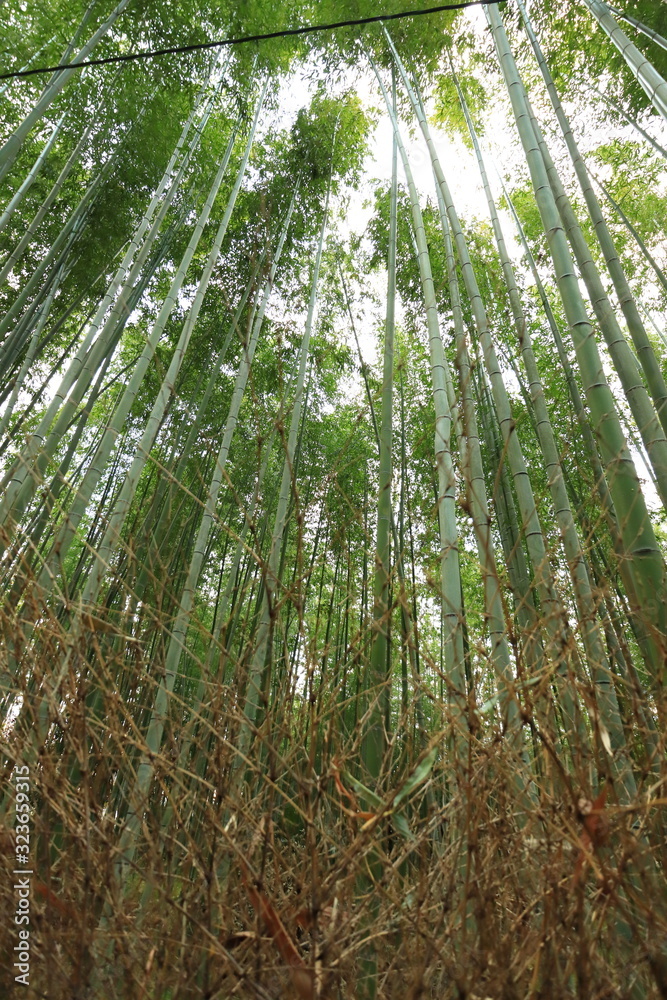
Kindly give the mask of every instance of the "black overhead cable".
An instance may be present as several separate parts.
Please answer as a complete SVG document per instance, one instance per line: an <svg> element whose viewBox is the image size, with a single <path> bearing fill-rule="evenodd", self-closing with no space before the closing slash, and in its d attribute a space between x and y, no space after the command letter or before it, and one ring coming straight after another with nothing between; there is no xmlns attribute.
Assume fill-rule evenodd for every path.
<svg viewBox="0 0 667 1000"><path fill-rule="evenodd" d="M463 0L459 2L440 5L419 10L405 11L392 14L384 14L368 17L252 35L237 38L158 49L147 51L107 57L46 67L42 67L0 74L0 80L23 78L39 74L58 72L67 69L74 69L146 59L169 54L178 54L242 44L284 37L295 36L341 28L419 16L451 10L456 10L482 4L498 4L504 0Z"/></svg>

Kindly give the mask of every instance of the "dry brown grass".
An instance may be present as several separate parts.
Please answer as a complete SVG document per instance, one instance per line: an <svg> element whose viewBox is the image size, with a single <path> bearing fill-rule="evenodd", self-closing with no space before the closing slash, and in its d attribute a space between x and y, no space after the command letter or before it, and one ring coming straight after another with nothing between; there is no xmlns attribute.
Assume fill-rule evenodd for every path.
<svg viewBox="0 0 667 1000"><path fill-rule="evenodd" d="M664 785L655 767L645 770L638 802L621 807L611 782L604 802L553 763L553 744L530 716L527 726L536 747L535 778L529 798L518 790L516 777L522 766L496 724L486 723L467 735L468 758L455 764L445 728L430 741L441 748L432 771L401 809L410 837L383 810L363 802L350 783L360 757L358 731L346 735L341 705L326 687L310 702L277 700L256 734L249 763L238 778L233 749L238 722L238 690L210 683L207 712L196 729L186 724L184 707L176 697L131 864L124 874L118 866L120 837L129 805L125 796L143 749L142 706L150 703L149 665L133 646L97 631L49 704L46 730L38 708L63 656L52 626L39 668L23 671L23 709L3 740L5 772L29 760L31 771L31 987L14 984L10 958L15 942L11 795L3 835L2 996L76 1000L317 997L333 1000L369 996L364 978L376 962L377 998L465 998L469 1000L667 997L667 902L664 878ZM384 783L384 802L400 779L395 754ZM187 765L177 764L185 737L192 739ZM131 661L133 684L120 693L116 680L126 676Z"/></svg>

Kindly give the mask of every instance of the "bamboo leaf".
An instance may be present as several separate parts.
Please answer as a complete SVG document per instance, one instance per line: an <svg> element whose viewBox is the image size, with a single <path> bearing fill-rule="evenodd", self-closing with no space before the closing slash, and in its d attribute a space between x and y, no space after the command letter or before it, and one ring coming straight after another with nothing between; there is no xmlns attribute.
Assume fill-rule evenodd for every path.
<svg viewBox="0 0 667 1000"><path fill-rule="evenodd" d="M418 765L396 795L393 801L394 808L409 795L421 784L427 779L435 763L437 755L437 746L434 746Z"/></svg>
<svg viewBox="0 0 667 1000"><path fill-rule="evenodd" d="M355 791L371 805L375 807L379 811L386 809L386 803L377 795L351 775L345 773L345 778L353 787Z"/></svg>
<svg viewBox="0 0 667 1000"><path fill-rule="evenodd" d="M408 825L407 819L402 812L392 814L392 823L397 831L408 840L414 840L415 838Z"/></svg>

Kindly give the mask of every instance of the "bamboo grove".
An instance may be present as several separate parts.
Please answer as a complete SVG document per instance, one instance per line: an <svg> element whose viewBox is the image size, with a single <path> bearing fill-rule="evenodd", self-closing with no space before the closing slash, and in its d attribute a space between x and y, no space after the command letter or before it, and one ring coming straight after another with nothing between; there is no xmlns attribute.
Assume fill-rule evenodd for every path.
<svg viewBox="0 0 667 1000"><path fill-rule="evenodd" d="M84 998L667 997L666 787L667 506L667 13L649 0L634 0L622 12L600 0L517 0L363 26L4 81L0 178L0 512L3 877L3 995ZM2 51L7 72L378 14L361 0L301 4L57 3L9 3ZM14 969L17 774L29 773L30 985ZM375 128L384 122L386 182L367 178ZM480 210L456 208L466 171ZM420 8L387 0L382 13Z"/></svg>

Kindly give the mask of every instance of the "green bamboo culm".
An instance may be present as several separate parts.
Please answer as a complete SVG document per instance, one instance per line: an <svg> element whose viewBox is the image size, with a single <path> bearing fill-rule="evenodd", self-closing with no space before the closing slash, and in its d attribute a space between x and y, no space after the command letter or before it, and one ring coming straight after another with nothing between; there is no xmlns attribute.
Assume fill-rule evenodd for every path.
<svg viewBox="0 0 667 1000"><path fill-rule="evenodd" d="M48 108L59 95L72 76L79 72L75 69L65 69L55 73L36 104L0 149L0 180L2 180L12 166L26 138L34 126L42 117ZM105 21L69 62L79 62L87 59L95 47L109 32L129 4L130 0L120 0ZM83 17L86 21L92 5ZM72 53L67 50L66 59Z"/></svg>
<svg viewBox="0 0 667 1000"><path fill-rule="evenodd" d="M384 340L382 396L379 431L379 480L374 585L374 605L373 609L374 631L367 688L371 694L371 713L365 738L364 761L372 787L378 782L386 750L387 736L385 729L388 709L391 651L389 640L391 555L392 485L392 441L396 273L397 207L398 185L398 146L395 130L392 137L392 173L389 208L389 225L387 259L387 292ZM392 104L395 114L396 104L396 81L392 75Z"/></svg>
<svg viewBox="0 0 667 1000"><path fill-rule="evenodd" d="M533 349L528 318L523 308L487 175L480 145L462 92L456 80L458 90L479 166L521 352L529 382L531 402L534 408L536 428L545 462L555 517L559 526L581 622L589 675L593 677L597 688L601 720L610 737L614 754L613 765L617 779L628 801L632 800L637 790L626 748L625 739L604 638L583 549L570 505L557 445ZM586 752L587 739L584 731L577 749L579 755Z"/></svg>
<svg viewBox="0 0 667 1000"><path fill-rule="evenodd" d="M492 5L486 12L529 168L539 210L553 261L559 289L571 333L584 386L585 393L610 490L615 506L624 547L624 555L633 579L639 614L647 623L650 644L649 653L654 684L659 691L664 673L666 632L664 603L665 565L651 522L631 455L627 446L581 295L567 243L534 130L524 91L499 13Z"/></svg>
<svg viewBox="0 0 667 1000"><path fill-rule="evenodd" d="M389 96L376 66L372 63L390 115L409 191L413 230L416 246L421 288L424 298L426 323L428 332L435 417L435 464L437 476L437 510L440 538L440 580L445 628L445 662L448 681L454 694L455 712L457 717L456 728L463 727L466 686L463 651L461 594L458 541L455 506L456 479L451 450L451 436L452 418L447 389L447 366L440 329L437 304L428 247L418 195L407 154Z"/></svg>
<svg viewBox="0 0 667 1000"><path fill-rule="evenodd" d="M600 26L622 55L631 71L644 90L656 110L667 120L667 83L647 58L630 40L620 27L612 15L608 6L601 0L584 0L585 4Z"/></svg>
<svg viewBox="0 0 667 1000"><path fill-rule="evenodd" d="M648 338L622 265L593 187L583 158L580 152L569 122L562 107L552 76L522 0L517 0L524 26L540 69L564 138L608 269L639 360L642 366L658 416L667 434L667 386L651 343ZM638 425L643 431L643 423Z"/></svg>

